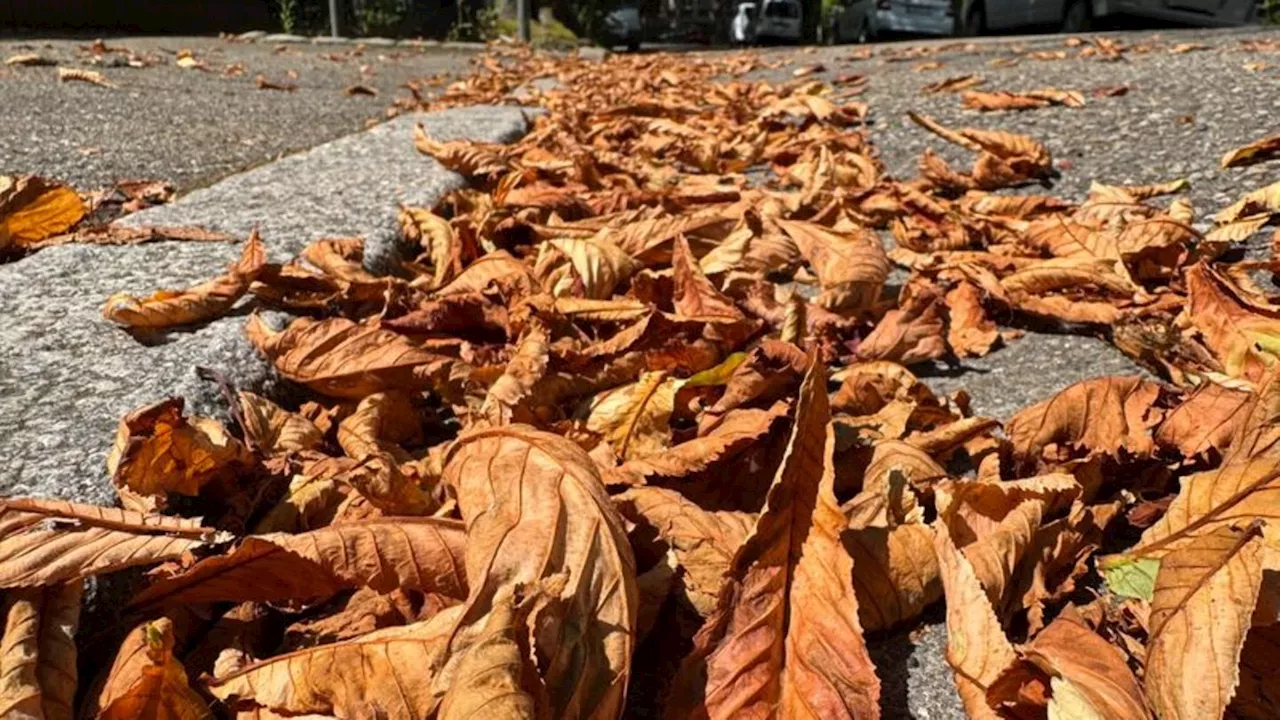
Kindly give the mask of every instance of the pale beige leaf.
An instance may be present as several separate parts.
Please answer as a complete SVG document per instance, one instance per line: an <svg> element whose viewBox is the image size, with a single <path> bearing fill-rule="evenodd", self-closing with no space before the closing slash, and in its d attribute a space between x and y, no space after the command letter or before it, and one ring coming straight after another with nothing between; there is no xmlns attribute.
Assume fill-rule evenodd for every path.
<svg viewBox="0 0 1280 720"><path fill-rule="evenodd" d="M976 720L996 720L1000 716L986 701L987 688L1017 659L1012 645L1007 638L972 567L953 542L945 526L939 523L934 526L936 551L946 598L947 660L953 669L958 690L968 715Z"/></svg>
<svg viewBox="0 0 1280 720"><path fill-rule="evenodd" d="M669 421L680 382L661 371L643 373L638 382L601 393L592 400L586 424L588 429L601 434L621 459L628 460L642 457L663 451L670 445L671 435Z"/></svg>
<svg viewBox="0 0 1280 720"><path fill-rule="evenodd" d="M1262 539L1256 527L1243 530L1226 526L1200 536L1162 558L1151 605L1145 687L1160 720L1187 720L1222 716L1235 692L1239 677L1239 660L1262 580Z"/></svg>

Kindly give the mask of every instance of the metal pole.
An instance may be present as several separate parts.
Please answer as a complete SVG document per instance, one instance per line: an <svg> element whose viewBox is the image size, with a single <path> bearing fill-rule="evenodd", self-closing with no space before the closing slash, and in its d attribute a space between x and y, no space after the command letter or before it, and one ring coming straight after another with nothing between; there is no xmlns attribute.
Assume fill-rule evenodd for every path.
<svg viewBox="0 0 1280 720"><path fill-rule="evenodd" d="M530 22L530 0L516 0L517 28L519 40L524 43L528 43L531 41Z"/></svg>
<svg viewBox="0 0 1280 720"><path fill-rule="evenodd" d="M331 37L342 37L342 27L341 0L328 0L331 31Z"/></svg>

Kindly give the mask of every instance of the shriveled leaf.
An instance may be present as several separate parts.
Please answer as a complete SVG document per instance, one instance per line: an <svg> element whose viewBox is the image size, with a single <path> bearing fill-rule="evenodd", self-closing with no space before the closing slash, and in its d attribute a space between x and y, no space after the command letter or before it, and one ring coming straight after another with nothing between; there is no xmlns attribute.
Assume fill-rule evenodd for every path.
<svg viewBox="0 0 1280 720"><path fill-rule="evenodd" d="M204 699L190 687L184 666L173 656L175 640L172 622L167 617L138 626L125 638L100 693L92 701L100 720L133 720L139 718L150 720L200 720L213 717Z"/></svg>
<svg viewBox="0 0 1280 720"><path fill-rule="evenodd" d="M285 410L270 400L250 392L242 391L237 394L240 414L246 441L250 448L266 454L293 452L313 449L323 441L323 435L314 423L299 414Z"/></svg>
<svg viewBox="0 0 1280 720"><path fill-rule="evenodd" d="M795 243L816 274L823 290L817 301L830 310L852 310L866 308L877 299L889 269L888 261L878 238L868 233L842 234L810 222L786 220L777 220L778 227Z"/></svg>
<svg viewBox="0 0 1280 720"><path fill-rule="evenodd" d="M342 717L360 717L356 714L375 706L396 720L425 720L433 716L439 700L430 692L431 668L447 647L453 625L463 608L458 606L438 613L428 620L401 627L382 629L352 640L304 649L219 673L208 683L209 691L216 697L235 706L250 709L261 707L289 716L313 713Z"/></svg>
<svg viewBox="0 0 1280 720"><path fill-rule="evenodd" d="M1139 683L1126 663L1125 655L1081 622L1077 615L1069 612L1063 614L1041 632L1021 651L1024 658L1055 678L1067 681L1077 696L1073 701L1079 704L1082 719L1092 717L1120 720L1146 720L1153 717ZM1054 703L1060 707L1055 716L1065 719L1076 717L1065 713L1066 700L1055 683L1053 698L1050 703L1049 716L1055 717Z"/></svg>
<svg viewBox="0 0 1280 720"><path fill-rule="evenodd" d="M694 608L705 617L713 611L734 555L755 524L754 516L744 512L706 511L674 490L654 487L636 487L615 497L624 516L635 522L642 522L653 528L662 539L670 545L683 572L682 580L685 593Z"/></svg>
<svg viewBox="0 0 1280 720"><path fill-rule="evenodd" d="M121 420L113 446L107 458L107 469L116 487L144 496L163 498L168 493L196 496L205 484L247 459L244 446L228 434L221 424L209 418L183 416L184 399L177 396L129 413Z"/></svg>
<svg viewBox="0 0 1280 720"><path fill-rule="evenodd" d="M1227 152L1221 159L1221 168L1227 168L1248 165L1272 159L1280 155L1280 135L1271 135Z"/></svg>
<svg viewBox="0 0 1280 720"><path fill-rule="evenodd" d="M448 655L434 681L438 692L448 688L480 638L499 599L519 584L532 584L568 570L570 577L551 620L533 625L533 645L538 648L542 681L553 690L544 711L554 717L616 717L621 710L630 672L638 600L635 579L635 562L619 516L607 497L593 462L580 448L562 437L514 425L465 433L452 447L445 459L444 481L456 492L459 510L467 525L466 570L471 591L448 640Z"/></svg>
<svg viewBox="0 0 1280 720"><path fill-rule="evenodd" d="M230 553L206 558L157 581L133 598L132 607L168 607L226 601L268 602L325 598L345 588L368 586L383 593L395 589L412 589L459 598L466 596L466 582L461 573L465 545L462 524L449 520L429 518L384 518L375 520L337 524L297 535L282 533L246 537Z"/></svg>
<svg viewBox="0 0 1280 720"><path fill-rule="evenodd" d="M124 293L118 293L108 298L103 307L103 317L121 326L134 329L159 329L205 322L223 316L249 288L262 270L266 261L265 251L255 229L246 243L239 261L229 267L226 274L184 290L160 290L147 297L137 297Z"/></svg>
<svg viewBox="0 0 1280 720"><path fill-rule="evenodd" d="M323 394L341 398L358 399L372 393L390 389L410 389L430 386L437 374L450 364L450 359L419 348L402 336L366 323L357 323L343 318L315 319L299 318L281 332L271 331L258 315L252 315L245 329L251 341L274 365L283 376Z"/></svg>
<svg viewBox="0 0 1280 720"><path fill-rule="evenodd" d="M1187 318L1203 337L1206 345L1218 359L1227 375L1258 383L1274 367L1280 347L1280 311L1247 301L1228 280L1205 264L1198 264L1185 271L1188 293Z"/></svg>
<svg viewBox="0 0 1280 720"><path fill-rule="evenodd" d="M748 448L766 436L775 422L788 411L784 403L766 410L752 409L739 409L728 412L721 421L702 436L639 459L627 461L607 477L611 483L640 484L647 479L687 477L704 471Z"/></svg>
<svg viewBox="0 0 1280 720"><path fill-rule="evenodd" d="M842 535L843 544L854 561L853 583L858 599L859 618L864 630L871 632L889 629L916 618L930 605L942 597L941 576L936 554L933 548L933 531L925 524L909 523L890 528L878 527L849 528Z"/></svg>

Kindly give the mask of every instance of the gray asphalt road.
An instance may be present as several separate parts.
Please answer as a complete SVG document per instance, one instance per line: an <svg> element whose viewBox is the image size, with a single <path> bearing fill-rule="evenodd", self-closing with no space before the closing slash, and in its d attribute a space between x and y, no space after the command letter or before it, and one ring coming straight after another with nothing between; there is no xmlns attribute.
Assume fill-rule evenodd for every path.
<svg viewBox="0 0 1280 720"><path fill-rule="evenodd" d="M406 80L465 72L473 52L403 47L372 47L228 42L212 38L112 38L106 45L130 50L153 64L141 68L109 65L126 59L123 53L105 53L106 64L93 64L88 41L0 41L0 62L16 54L36 53L67 67L97 70L119 87L111 89L80 82L59 83L55 67L0 66L0 173L39 173L89 189L127 178L164 179L184 188L203 185L231 173L363 129L367 123L385 118L384 110ZM177 52L187 48L208 71L177 66ZM296 84L295 91L258 89L254 79L260 75L275 83ZM358 83L379 91L377 96L347 95L344 89ZM240 74L228 74L228 68L242 67Z"/></svg>
<svg viewBox="0 0 1280 720"><path fill-rule="evenodd" d="M910 110L930 115L944 124L1023 133L1042 141L1051 151L1062 176L1051 189L1031 188L1026 192L1048 192L1076 202L1084 199L1091 181L1140 184L1186 178L1200 227L1206 227L1212 214L1247 192L1280 178L1280 160L1226 171L1219 168L1219 157L1231 149L1280 130L1280 30L1248 29L1106 33L1105 38L1130 48L1114 62L1079 56L1083 46L1063 35L979 39L975 44L949 40L821 48L813 52L784 48L765 50L765 58L789 60L788 65L754 74L778 82L791 81L796 68L819 63L826 69L805 77L829 80L855 73L868 77L868 91L856 98L869 104L870 134L890 173L901 179L915 177L921 153L929 147L962 170L972 165L972 155L929 134L905 117ZM1005 349L926 379L939 391L969 390L975 411L1005 420L1022 407L1038 401L1079 380L1099 375L1140 372L1131 362L1103 340L1075 335L1031 334ZM975 74L986 80L978 89L1018 91L1048 87L1083 91L1088 103L1082 108L1052 107L1027 111L985 112L963 109L958 93L923 94L921 87L948 77ZM1122 97L1094 97L1092 90L1123 85L1129 89ZM1204 48L1183 51L1185 42Z"/></svg>

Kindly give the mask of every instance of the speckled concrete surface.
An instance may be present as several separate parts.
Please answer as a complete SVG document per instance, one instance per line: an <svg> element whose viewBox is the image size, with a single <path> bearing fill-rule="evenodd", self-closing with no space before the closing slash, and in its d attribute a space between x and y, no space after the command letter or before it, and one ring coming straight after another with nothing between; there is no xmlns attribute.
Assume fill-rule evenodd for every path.
<svg viewBox="0 0 1280 720"><path fill-rule="evenodd" d="M109 38L107 47L128 49L156 63L142 68L112 65L120 55L105 54L106 65L89 65L88 40L54 40L0 41L0 61L16 54L35 53L69 67L98 70L119 87L114 90L76 82L58 83L55 67L0 67L0 174L38 173L88 189L131 178L167 180L182 189L207 184L231 173L364 129L367 123L386 120L385 109L406 81L442 74L450 76L467 71L474 52L462 50L229 42L214 38ZM209 71L177 67L176 52L189 48ZM261 74L272 82L297 84L295 92L258 89L254 79ZM344 94L345 88L359 83L378 91L378 96ZM230 66L242 66L243 73L231 76L224 74Z"/></svg>
<svg viewBox="0 0 1280 720"><path fill-rule="evenodd" d="M32 494L111 504L115 499L103 465L119 417L129 410L172 394L186 396L193 410L207 412L220 405L216 388L195 376L197 365L220 370L245 387L261 386L268 378L267 369L244 338L242 313L143 344L100 318L104 298L118 291L146 294L163 287L182 287L216 274L238 254L238 245L166 242L126 247L65 246L48 249L0 267L0 374L0 494ZM394 236L398 203L429 204L463 180L417 152L412 145L412 126L421 119L435 137L511 141L526 129L519 109L477 107L397 120L230 178L171 204L131 216L130 223L197 224L242 236L258 223L273 259L287 260L314 238L357 234L385 247Z"/></svg>

